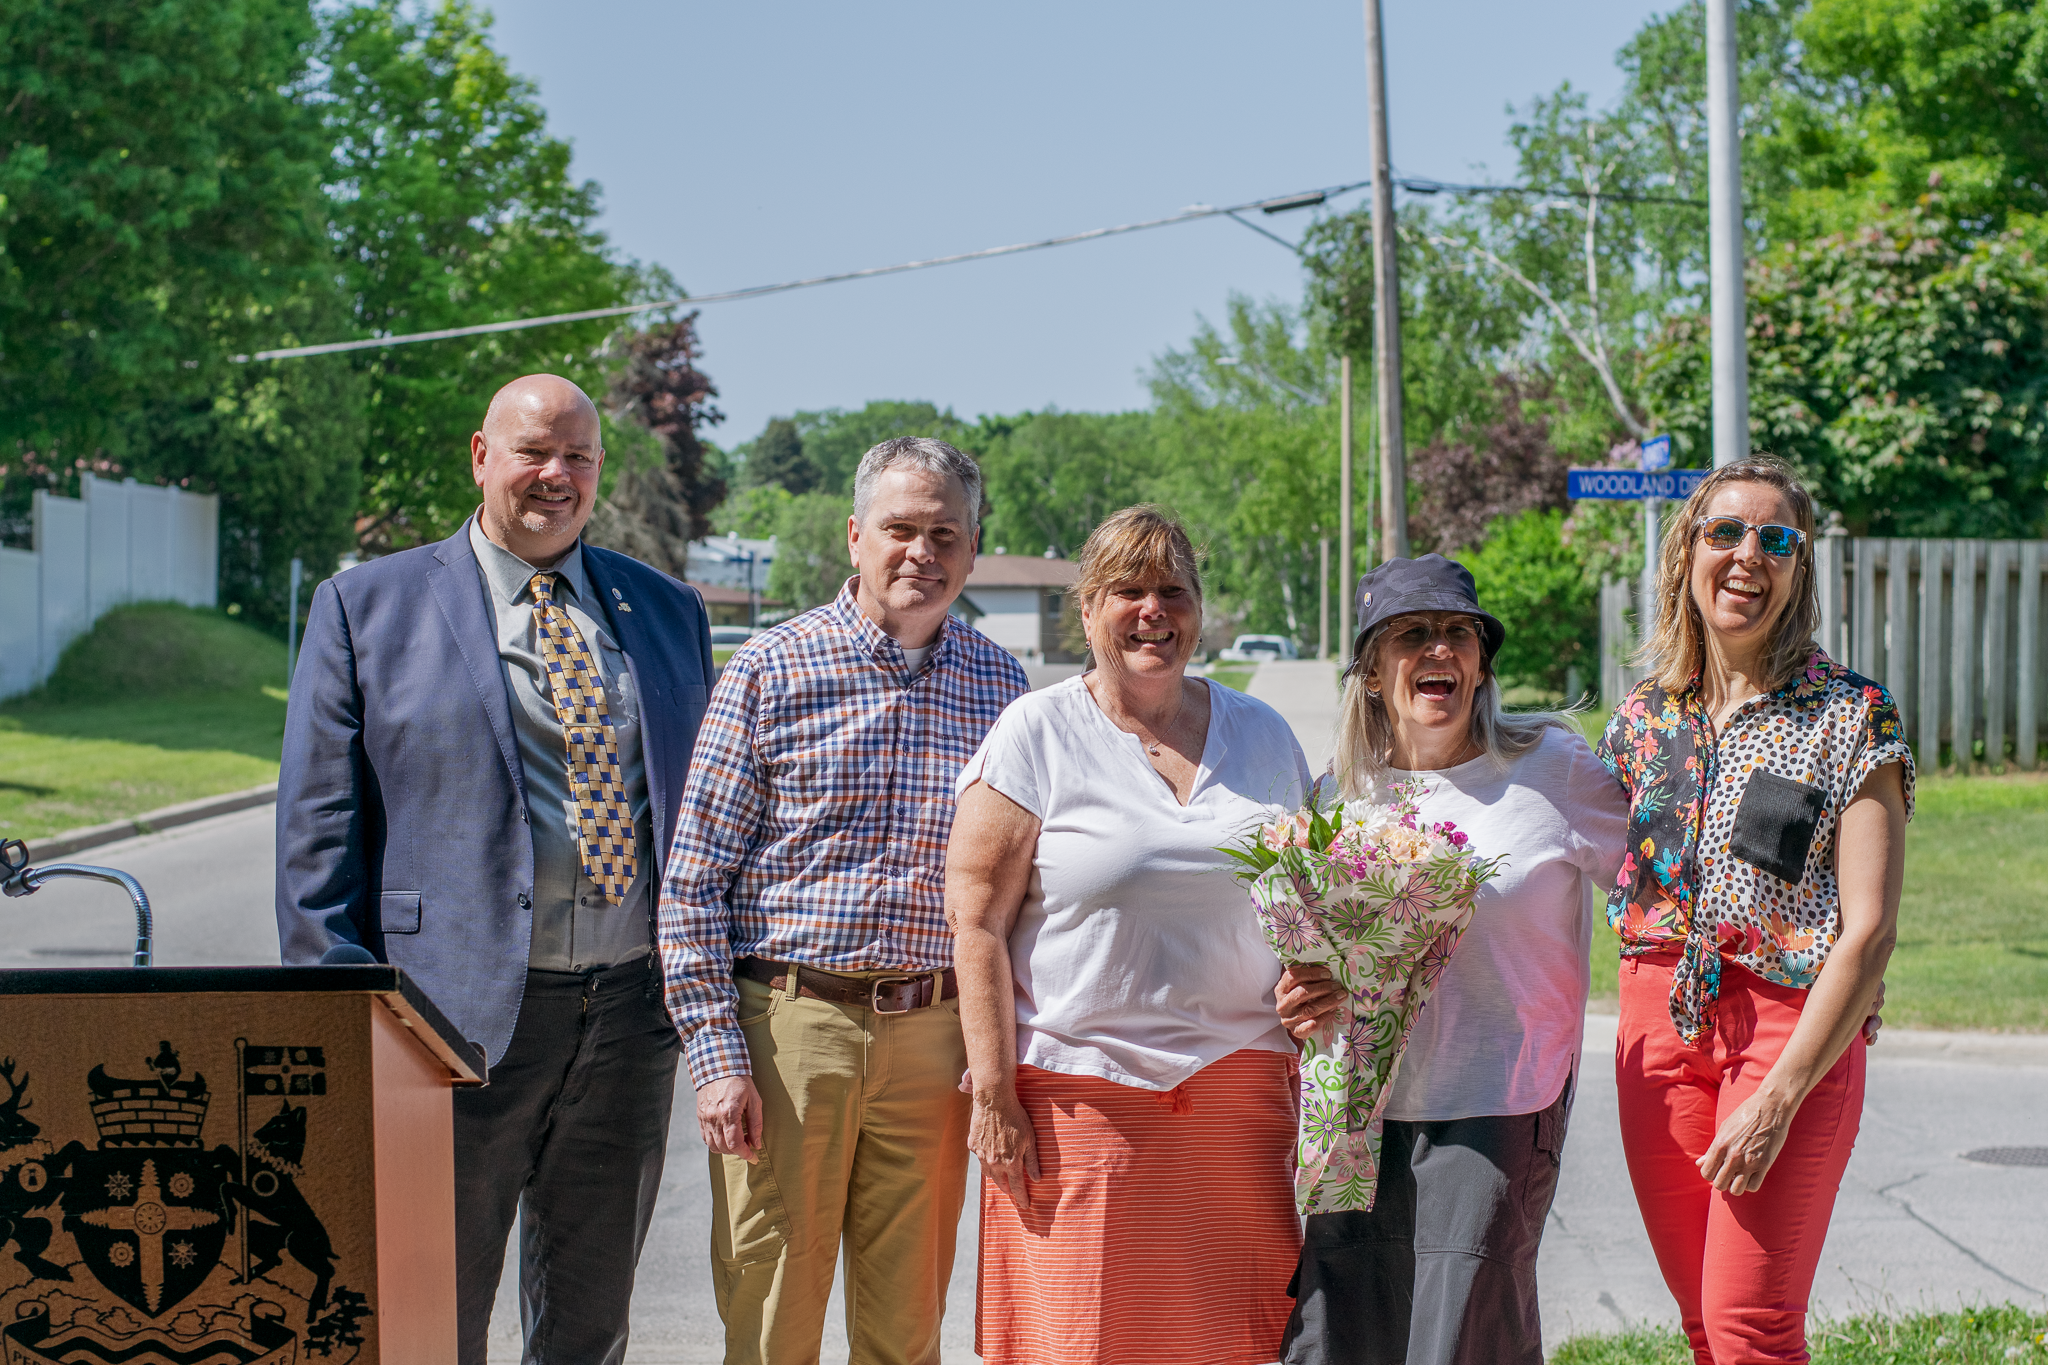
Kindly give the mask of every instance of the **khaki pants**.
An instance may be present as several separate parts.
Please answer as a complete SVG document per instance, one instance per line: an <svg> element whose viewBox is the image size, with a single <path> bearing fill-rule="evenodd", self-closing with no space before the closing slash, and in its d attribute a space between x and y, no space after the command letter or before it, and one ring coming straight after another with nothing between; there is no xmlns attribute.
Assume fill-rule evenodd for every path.
<svg viewBox="0 0 2048 1365"><path fill-rule="evenodd" d="M819 1360L823 1323L843 1232L848 1245L847 1326L852 1365L938 1365L941 1321L965 1190L969 1098L957 1089L966 1062L956 999L898 1015L877 1015L865 1007L809 999L741 979L739 1016L764 1108L764 1144L756 1164L712 1153L714 1279L718 1308L726 1327L727 1365L811 1365Z"/></svg>

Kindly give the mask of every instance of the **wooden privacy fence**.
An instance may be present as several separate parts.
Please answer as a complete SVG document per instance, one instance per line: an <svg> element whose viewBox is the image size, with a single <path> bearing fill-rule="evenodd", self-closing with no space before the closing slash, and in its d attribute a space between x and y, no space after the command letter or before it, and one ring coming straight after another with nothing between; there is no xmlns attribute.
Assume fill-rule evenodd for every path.
<svg viewBox="0 0 2048 1365"><path fill-rule="evenodd" d="M2044 541L1860 538L1836 531L1816 537L1816 566L1821 612L1820 642L1832 657L1889 689L1899 708L1909 741L1922 768L1954 764L1957 772L2037 768L2043 734L2044 637L2042 617ZM1602 699L1615 706L1644 671L1628 662L1635 644L1636 582L1608 580L1601 590Z"/></svg>

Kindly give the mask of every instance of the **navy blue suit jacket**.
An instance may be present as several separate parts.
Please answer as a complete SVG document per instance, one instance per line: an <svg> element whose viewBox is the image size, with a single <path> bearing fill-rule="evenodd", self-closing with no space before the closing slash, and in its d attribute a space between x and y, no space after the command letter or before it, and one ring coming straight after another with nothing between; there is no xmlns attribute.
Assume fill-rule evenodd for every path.
<svg viewBox="0 0 2048 1365"><path fill-rule="evenodd" d="M532 926L533 854L523 776L491 609L465 527L443 542L366 562L320 584L312 599L290 695L277 802L276 906L283 962L309 965L338 943L355 943L409 972L495 1066L509 1044L522 1005ZM707 706L713 671L707 615L697 590L624 555L585 545L584 566L608 627L625 653L642 709L642 739L658 876L671 844L695 735Z"/></svg>

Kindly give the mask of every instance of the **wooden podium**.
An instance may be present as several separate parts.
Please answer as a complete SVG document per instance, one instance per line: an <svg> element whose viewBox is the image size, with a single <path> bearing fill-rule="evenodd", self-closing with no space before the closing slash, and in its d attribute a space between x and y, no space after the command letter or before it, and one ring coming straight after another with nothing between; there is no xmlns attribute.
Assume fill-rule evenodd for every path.
<svg viewBox="0 0 2048 1365"><path fill-rule="evenodd" d="M7 1365L415 1365L447 1365L457 1353L451 1087L482 1080L483 1061L399 968L369 966L0 971L0 1360Z"/></svg>

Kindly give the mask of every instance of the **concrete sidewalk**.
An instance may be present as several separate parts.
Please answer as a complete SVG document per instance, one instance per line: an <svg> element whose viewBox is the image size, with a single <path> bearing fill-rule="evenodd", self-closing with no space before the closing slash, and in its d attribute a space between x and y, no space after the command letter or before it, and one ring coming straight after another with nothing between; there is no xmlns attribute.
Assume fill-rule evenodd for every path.
<svg viewBox="0 0 2048 1365"><path fill-rule="evenodd" d="M1247 688L1248 694L1274 707L1290 722L1307 758L1312 773L1321 774L1332 759L1339 698L1337 663L1321 659L1261 663Z"/></svg>

